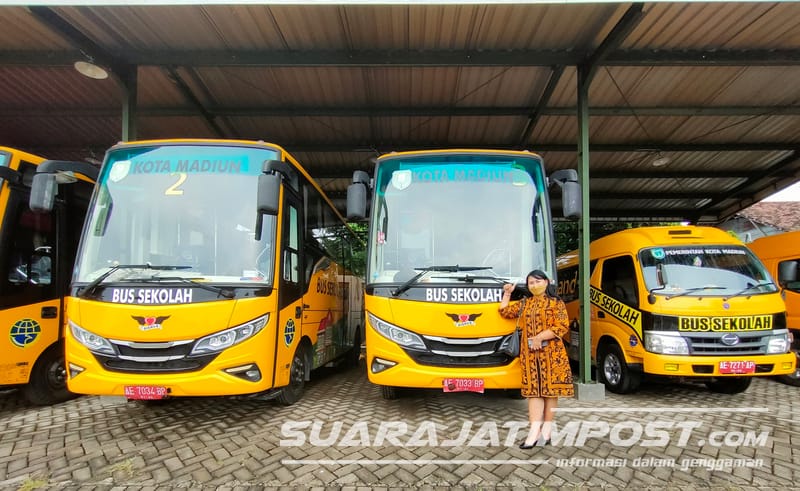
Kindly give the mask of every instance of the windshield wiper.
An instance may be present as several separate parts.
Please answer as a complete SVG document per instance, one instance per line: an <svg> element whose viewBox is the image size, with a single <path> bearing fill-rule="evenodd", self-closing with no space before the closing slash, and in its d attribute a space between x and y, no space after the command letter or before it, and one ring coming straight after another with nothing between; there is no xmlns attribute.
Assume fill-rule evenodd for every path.
<svg viewBox="0 0 800 491"><path fill-rule="evenodd" d="M206 284L199 281L205 279L201 277L195 278L188 278L177 276L168 277L152 276L149 278L141 279L136 281L148 282L151 281L178 281L182 283L190 284L218 294L228 298L232 298L236 295L229 289Z"/></svg>
<svg viewBox="0 0 800 491"><path fill-rule="evenodd" d="M466 274L462 276L432 276L432 278L437 279L451 279L468 283L472 283L476 280L491 280L501 284L507 283L510 278L506 278L497 276L473 275ZM479 268L482 269L492 269L491 267Z"/></svg>
<svg viewBox="0 0 800 491"><path fill-rule="evenodd" d="M725 287L719 286L704 286L700 287L697 287L685 289L683 292L673 295L666 297L666 300L670 300L670 299L683 296L697 291L706 290L710 290L725 289Z"/></svg>
<svg viewBox="0 0 800 491"><path fill-rule="evenodd" d="M471 266L448 265L446 266L431 266L423 268L411 268L415 270L421 270L416 275L408 280L395 290L391 294L396 297L407 290L414 284L420 280L426 273L434 271L437 272L452 272L471 271L491 269L487 267Z"/></svg>
<svg viewBox="0 0 800 491"><path fill-rule="evenodd" d="M776 285L772 282L764 282L766 283L761 283L749 285L749 286L732 295L723 298L723 301L727 301L729 299L740 295L748 291L759 287L771 285Z"/></svg>
<svg viewBox="0 0 800 491"><path fill-rule="evenodd" d="M168 270L191 269L191 266L177 266L173 265L159 266L154 266L149 263L143 264L117 265L112 267L85 286L78 295L80 298L87 298L90 293L107 278L116 271L124 269L140 269L163 270Z"/></svg>

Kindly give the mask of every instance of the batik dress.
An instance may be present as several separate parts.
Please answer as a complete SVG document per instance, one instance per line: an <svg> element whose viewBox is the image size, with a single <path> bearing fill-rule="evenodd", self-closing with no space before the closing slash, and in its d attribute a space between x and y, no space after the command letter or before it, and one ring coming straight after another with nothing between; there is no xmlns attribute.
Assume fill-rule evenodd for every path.
<svg viewBox="0 0 800 491"><path fill-rule="evenodd" d="M562 300L543 295L539 295L507 306L499 311L503 318L519 318L519 325L522 330L522 337L520 343L520 361L522 372L522 387L521 392L524 397L568 397L574 395L573 380L569 361L562 338L569 334L569 320L565 305ZM547 345L539 350L529 350L528 339L549 328L558 338L547 340Z"/></svg>

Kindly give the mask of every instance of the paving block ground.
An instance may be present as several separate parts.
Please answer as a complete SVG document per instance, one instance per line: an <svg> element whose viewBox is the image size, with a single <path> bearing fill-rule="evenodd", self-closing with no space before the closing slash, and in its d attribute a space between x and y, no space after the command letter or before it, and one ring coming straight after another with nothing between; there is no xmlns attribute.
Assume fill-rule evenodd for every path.
<svg viewBox="0 0 800 491"><path fill-rule="evenodd" d="M315 374L302 399L291 407L247 398L212 398L178 399L156 404L130 402L118 397L85 396L47 408L27 405L16 390L0 391L0 489L278 489L465 489L715 489L726 490L791 489L800 481L800 429L794 423L800 407L800 389L769 379L757 379L745 393L733 395L716 394L697 384L649 383L633 395L606 394L605 401L589 402L561 399L553 445L529 450L518 449L527 421L526 402L502 392L446 394L435 390L405 390L397 400L384 400L379 389L368 382L363 366L357 369L326 369Z"/></svg>

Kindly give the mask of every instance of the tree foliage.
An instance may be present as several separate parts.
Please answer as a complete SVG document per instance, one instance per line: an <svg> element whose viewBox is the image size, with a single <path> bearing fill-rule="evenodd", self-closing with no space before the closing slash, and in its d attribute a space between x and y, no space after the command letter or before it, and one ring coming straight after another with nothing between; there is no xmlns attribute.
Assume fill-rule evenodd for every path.
<svg viewBox="0 0 800 491"><path fill-rule="evenodd" d="M561 221L554 224L554 236L556 244L556 254L559 255L578 249L579 242L578 235L578 222ZM674 223L628 222L590 222L589 238L590 242L602 237L621 230L646 226L653 226L674 225Z"/></svg>

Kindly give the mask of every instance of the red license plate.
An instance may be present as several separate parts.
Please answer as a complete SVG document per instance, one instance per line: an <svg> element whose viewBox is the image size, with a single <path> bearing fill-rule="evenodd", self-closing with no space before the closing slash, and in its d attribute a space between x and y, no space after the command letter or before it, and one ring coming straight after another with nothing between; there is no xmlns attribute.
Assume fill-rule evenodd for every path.
<svg viewBox="0 0 800 491"><path fill-rule="evenodd" d="M755 372L756 364L754 361L721 361L719 364L719 372L722 374L749 374Z"/></svg>
<svg viewBox="0 0 800 491"><path fill-rule="evenodd" d="M484 379L460 378L449 378L443 380L443 392L471 392L484 393Z"/></svg>
<svg viewBox="0 0 800 491"><path fill-rule="evenodd" d="M138 385L134 386L124 386L124 394L126 398L136 400L155 400L167 398L169 394L167 387L159 386Z"/></svg>

